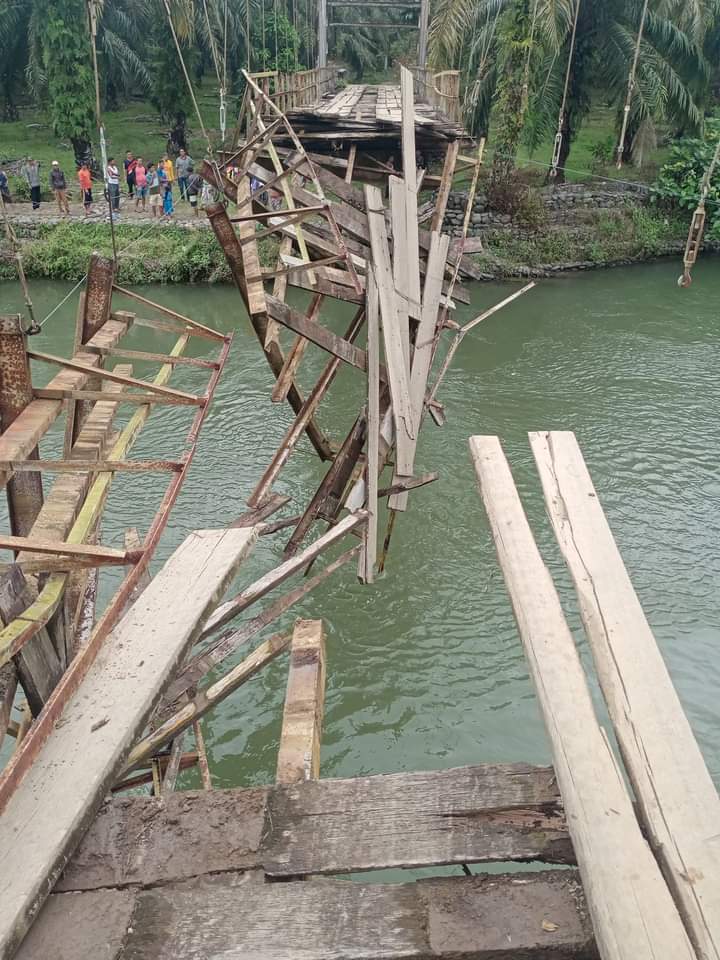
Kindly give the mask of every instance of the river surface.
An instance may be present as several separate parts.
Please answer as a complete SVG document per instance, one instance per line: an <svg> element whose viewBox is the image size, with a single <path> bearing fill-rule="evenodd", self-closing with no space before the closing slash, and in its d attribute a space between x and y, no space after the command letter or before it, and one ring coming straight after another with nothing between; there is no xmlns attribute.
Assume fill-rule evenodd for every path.
<svg viewBox="0 0 720 960"><path fill-rule="evenodd" d="M440 396L448 414L445 428L427 423L418 449L418 471L439 471L439 481L410 495L409 511L396 523L386 574L374 587L358 586L354 569L347 565L280 621L290 626L295 616L323 617L328 634L328 680L321 769L325 777L445 767L489 761L549 761L549 752L528 672L485 520L467 450L467 437L479 433L500 435L540 546L557 580L584 658L589 660L571 588L549 528L526 435L530 429L575 430L616 538L716 783L720 781L720 479L718 456L720 393L720 261L701 261L691 290L678 290L674 262L544 281L534 291L478 327L464 342ZM289 423L289 408L270 404L271 377L233 287L156 287L142 292L223 331L236 330L232 354L201 437L198 454L153 564L155 570L193 528L222 526L237 516ZM287 666L284 656L248 683L203 722L216 785L266 784L274 778ZM162 477L125 475L116 479L103 526L103 543L119 546L129 524L146 530L163 490ZM131 456L174 457L191 416L180 408L156 408ZM321 410L321 423L335 440L343 437L361 404L362 376L345 369ZM309 444L302 442L275 487L303 508L322 474ZM76 297L50 318L32 347L54 354L71 353ZM279 562L286 532L262 539L238 581L246 584ZM458 319L466 320L514 289L506 284L475 285L472 306L460 308ZM44 317L71 285L32 282L37 314ZM171 336L137 328L126 341L130 348L167 351ZM22 308L18 286L0 284L0 314ZM204 371L182 367L172 384L201 391ZM323 361L313 346L302 376L309 383ZM103 572L102 595L106 602L117 583L117 574ZM58 455L58 431L44 445L45 455ZM35 364L36 383L47 381L53 371ZM206 341L195 340L190 353L208 356ZM348 311L337 310L336 330L346 325ZM136 375L148 377L154 367L136 363Z"/></svg>

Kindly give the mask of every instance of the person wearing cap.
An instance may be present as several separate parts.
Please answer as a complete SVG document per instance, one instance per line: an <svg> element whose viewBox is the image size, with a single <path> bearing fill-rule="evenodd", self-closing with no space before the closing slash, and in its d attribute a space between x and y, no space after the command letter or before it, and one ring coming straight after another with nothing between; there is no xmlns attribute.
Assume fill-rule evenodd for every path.
<svg viewBox="0 0 720 960"><path fill-rule="evenodd" d="M40 208L41 192L39 162L34 160L29 156L21 169L21 173L25 178L30 188L33 211Z"/></svg>
<svg viewBox="0 0 720 960"><path fill-rule="evenodd" d="M70 215L70 211L67 196L67 185L65 175L60 166L58 160L53 160L49 178L51 188L55 196L58 206L59 213L62 215Z"/></svg>

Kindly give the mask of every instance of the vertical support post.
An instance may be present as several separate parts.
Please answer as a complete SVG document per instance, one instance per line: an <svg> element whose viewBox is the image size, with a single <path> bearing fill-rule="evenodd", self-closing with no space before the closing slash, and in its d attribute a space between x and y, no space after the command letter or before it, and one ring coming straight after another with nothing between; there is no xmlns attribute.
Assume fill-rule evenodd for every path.
<svg viewBox="0 0 720 960"><path fill-rule="evenodd" d="M374 272L371 266L367 273L366 313L367 321L368 411L367 455L366 460L366 481L368 521L365 528L363 547L360 556L358 573L361 581L365 583L373 583L375 578L375 567L377 555L378 509L378 484L380 469L380 387L379 364L380 360L379 325L379 301Z"/></svg>
<svg viewBox="0 0 720 960"><path fill-rule="evenodd" d="M421 0L419 23L418 53L417 58L418 67L424 70L427 64L427 45L428 33L429 11L429 0Z"/></svg>
<svg viewBox="0 0 720 960"><path fill-rule="evenodd" d="M26 336L23 331L21 314L0 317L0 427L4 432L33 399L32 383L27 352ZM28 537L43 504L42 478L40 473L19 473L8 481L6 490L11 531L14 536ZM37 446L29 455L29 459L39 459Z"/></svg>
<svg viewBox="0 0 720 960"><path fill-rule="evenodd" d="M318 53L317 66L321 69L327 67L327 0L318 0L318 28L317 32L318 44Z"/></svg>
<svg viewBox="0 0 720 960"><path fill-rule="evenodd" d="M112 289L115 278L115 262L94 252L90 259L85 290L80 296L77 315L73 355L77 353L83 345L87 343L110 318L112 299ZM64 455L67 459L91 407L87 402L79 403L71 400L68 405L64 450ZM88 389L96 389L91 379L88 385Z"/></svg>
<svg viewBox="0 0 720 960"><path fill-rule="evenodd" d="M277 767L276 782L287 784L318 778L320 770L320 750L325 690L325 638L322 620L299 620L295 622L290 654L290 664Z"/></svg>

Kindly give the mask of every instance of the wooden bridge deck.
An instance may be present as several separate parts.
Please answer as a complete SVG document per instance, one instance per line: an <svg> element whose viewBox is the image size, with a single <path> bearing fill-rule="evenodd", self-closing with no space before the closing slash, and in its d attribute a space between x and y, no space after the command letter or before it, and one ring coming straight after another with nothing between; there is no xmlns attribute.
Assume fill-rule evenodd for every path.
<svg viewBox="0 0 720 960"><path fill-rule="evenodd" d="M328 95L314 103L292 108L287 111L288 118L298 131L302 139L324 139L353 141L395 139L399 136L402 118L400 86L391 84L372 85L356 84L346 87L334 94ZM420 141L449 141L463 138L467 136L462 124L455 119L455 101L449 98L445 110L417 96L414 107L416 138Z"/></svg>

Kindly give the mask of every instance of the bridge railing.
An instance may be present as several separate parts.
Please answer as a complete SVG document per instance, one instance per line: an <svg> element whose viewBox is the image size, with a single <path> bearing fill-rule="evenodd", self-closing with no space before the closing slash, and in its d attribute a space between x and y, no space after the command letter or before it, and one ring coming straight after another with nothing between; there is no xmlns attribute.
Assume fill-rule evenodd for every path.
<svg viewBox="0 0 720 960"><path fill-rule="evenodd" d="M334 93L337 85L337 69L334 65L290 73L280 73L276 71L267 71L262 74L250 74L284 114L290 110L320 101L326 93Z"/></svg>
<svg viewBox="0 0 720 960"><path fill-rule="evenodd" d="M423 100L433 106L454 122L461 123L462 115L460 100L460 71L448 70L435 73L427 68L417 67L411 67L414 78L414 91L417 98Z"/></svg>

